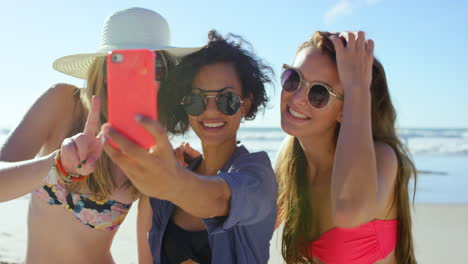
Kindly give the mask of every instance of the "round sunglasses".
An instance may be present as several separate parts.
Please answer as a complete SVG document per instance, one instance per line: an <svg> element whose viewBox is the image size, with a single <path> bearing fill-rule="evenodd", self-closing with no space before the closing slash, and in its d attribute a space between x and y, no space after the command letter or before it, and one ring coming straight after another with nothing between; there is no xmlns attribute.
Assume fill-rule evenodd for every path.
<svg viewBox="0 0 468 264"><path fill-rule="evenodd" d="M191 94L184 96L180 104L182 105L185 112L189 115L194 116L198 116L202 114L205 110L208 102L208 98L212 97L215 98L217 108L221 112L226 115L232 115L236 113L240 107L243 102L240 95L232 92L223 92L230 87L227 87L222 89L214 91L209 91L197 88L195 94L193 91ZM215 95L206 95L206 93L218 93Z"/></svg>
<svg viewBox="0 0 468 264"><path fill-rule="evenodd" d="M327 106L335 98L340 100L344 100L344 96L335 93L331 87L324 83L316 81L314 82L310 82L304 79L301 72L297 68L284 64L283 67L284 70L281 76L281 81L282 89L287 92L294 92L299 89L302 85L306 85L308 100L311 106L317 109L321 109Z"/></svg>

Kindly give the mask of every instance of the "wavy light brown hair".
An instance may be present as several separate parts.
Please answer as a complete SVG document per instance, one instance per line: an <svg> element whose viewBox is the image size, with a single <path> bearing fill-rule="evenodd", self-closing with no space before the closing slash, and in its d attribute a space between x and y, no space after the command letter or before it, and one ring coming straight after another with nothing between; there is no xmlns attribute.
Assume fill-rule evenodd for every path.
<svg viewBox="0 0 468 264"><path fill-rule="evenodd" d="M284 222L284 226L282 242L282 254L287 263L312 263L311 259L301 253L302 244L319 236L313 224L315 219L314 214L314 205L309 203L307 176L307 163L305 155L298 139L289 135L276 161L276 173L279 185L278 209L280 213L278 221ZM391 100L388 88L385 71L382 65L378 60L374 59L372 70L371 95L371 111L373 140L383 142L392 147L396 154L398 162L397 178L395 188L395 195L393 204L397 206L398 234L398 239L395 251L397 262L403 264L416 264L412 232L412 224L410 208L410 202L408 186L410 178L414 175L414 189L416 185L416 169L408 150L398 138L395 127L396 112ZM336 53L329 36L337 33L319 32L314 33L310 39L299 46L297 53L306 48L310 47L320 50L323 54L329 56L336 64ZM339 133L340 126L337 122L336 133L336 140Z"/></svg>
<svg viewBox="0 0 468 264"><path fill-rule="evenodd" d="M75 127L71 129L69 136L72 136L83 131L91 105L92 96L96 95L100 97L100 126L107 122L108 118L107 107L106 62L106 57L97 57L89 69L86 88L77 90L75 94L75 101L76 111L79 111L80 115L79 121ZM110 166L112 162L108 155L103 151L97 162L95 171L84 182L68 182L64 184L68 191L74 192L78 192L86 187L90 190L91 193L99 199L109 199L113 191L120 187L127 188L135 199L141 194L139 192L128 179L122 186L118 186L111 175ZM168 69L173 68L177 60L172 57L166 52L162 51L158 51L158 56L164 56Z"/></svg>

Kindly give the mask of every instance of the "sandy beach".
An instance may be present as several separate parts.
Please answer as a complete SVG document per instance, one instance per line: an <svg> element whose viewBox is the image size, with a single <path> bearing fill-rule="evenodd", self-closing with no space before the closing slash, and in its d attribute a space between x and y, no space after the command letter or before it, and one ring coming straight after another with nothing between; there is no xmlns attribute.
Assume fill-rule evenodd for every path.
<svg viewBox="0 0 468 264"><path fill-rule="evenodd" d="M460 264L467 263L468 255L466 248L468 241L468 204L416 204L413 216L416 253L419 263L426 264L438 264L443 263ZM18 199L0 204L0 211L2 216L0 220L0 263L20 263L24 257L26 249L27 233L26 220L29 198L27 196ZM133 206L127 218L118 232L112 246L112 253L117 263L137 263L136 222L136 210L137 206ZM272 250L270 264L282 263L279 251ZM277 244L277 235L275 234L271 245Z"/></svg>

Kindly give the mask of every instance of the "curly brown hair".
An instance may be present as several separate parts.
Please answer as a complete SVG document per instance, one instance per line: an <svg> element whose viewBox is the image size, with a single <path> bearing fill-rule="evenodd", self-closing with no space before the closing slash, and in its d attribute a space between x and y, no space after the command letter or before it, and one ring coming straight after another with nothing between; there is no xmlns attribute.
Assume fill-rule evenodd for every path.
<svg viewBox="0 0 468 264"><path fill-rule="evenodd" d="M168 131L174 134L184 134L189 128L188 116L183 109L180 104L183 97L192 91L192 82L195 77L203 66L219 63L231 63L235 69L242 86L242 98L248 97L253 101L248 112L245 116L245 120L253 120L259 111L264 109L267 105L268 99L265 87L268 83L272 84L273 70L252 52L243 47L245 44L251 48L250 43L246 42L242 37L229 33L226 39L213 30L208 33L208 42L202 49L183 58L181 61L168 76L167 82L162 83L160 87L158 99L158 110L160 114L159 118L162 123L167 127Z"/></svg>

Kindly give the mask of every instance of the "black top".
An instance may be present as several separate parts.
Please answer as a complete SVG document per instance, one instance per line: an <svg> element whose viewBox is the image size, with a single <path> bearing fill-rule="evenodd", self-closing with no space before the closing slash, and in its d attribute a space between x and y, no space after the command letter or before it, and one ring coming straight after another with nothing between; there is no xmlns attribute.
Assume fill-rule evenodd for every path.
<svg viewBox="0 0 468 264"><path fill-rule="evenodd" d="M162 247L162 263L178 264L189 259L201 264L211 264L211 251L209 243L207 231L206 230L198 231L187 231L175 224L171 218L168 224L163 238Z"/></svg>

